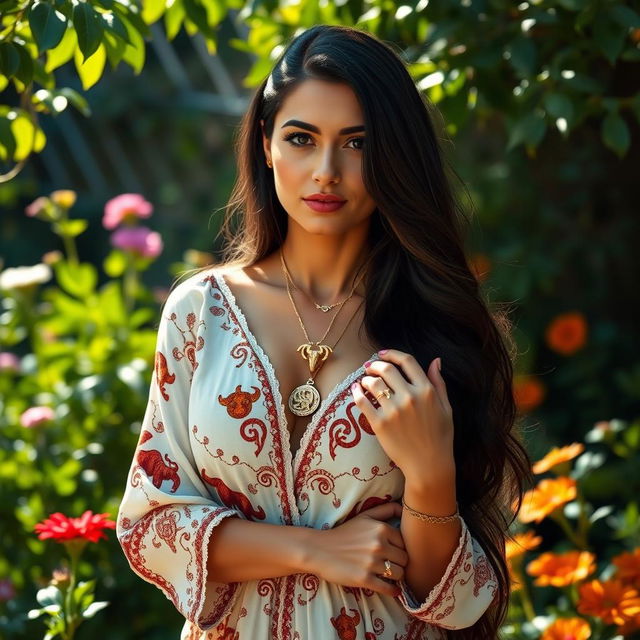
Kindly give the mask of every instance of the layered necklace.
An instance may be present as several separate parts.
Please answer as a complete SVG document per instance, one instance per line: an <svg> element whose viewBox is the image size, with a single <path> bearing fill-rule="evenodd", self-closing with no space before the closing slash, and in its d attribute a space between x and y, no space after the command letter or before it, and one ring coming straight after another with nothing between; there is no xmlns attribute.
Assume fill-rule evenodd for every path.
<svg viewBox="0 0 640 640"><path fill-rule="evenodd" d="M364 301L359 304L332 347L323 343L344 305L353 295L364 275L364 271L353 285L349 294L343 301L329 305L320 305L312 300L317 308L325 312L334 307L339 306L321 340L315 342L310 339L294 300L291 291L291 285L296 288L285 262L282 250L280 247L281 264L286 283L288 296L295 312L307 342L300 345L297 350L304 359L308 361L310 375L306 382L294 388L288 399L288 405L292 413L298 416L307 416L313 414L319 406L321 401L320 394L314 382L316 375L343 335Z"/></svg>

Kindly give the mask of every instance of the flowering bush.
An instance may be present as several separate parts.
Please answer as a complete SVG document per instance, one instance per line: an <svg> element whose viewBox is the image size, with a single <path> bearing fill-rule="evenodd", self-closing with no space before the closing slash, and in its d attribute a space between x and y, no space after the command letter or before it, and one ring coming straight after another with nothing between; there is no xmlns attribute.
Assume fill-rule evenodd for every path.
<svg viewBox="0 0 640 640"><path fill-rule="evenodd" d="M593 481L610 473L616 466L616 458L628 461L636 468L640 457L640 422L629 425L621 421L598 422L585 438L589 446L576 442L564 447L555 447L532 466L535 474L551 473L553 477L542 478L526 495L518 515L518 524L505 549L513 582L510 622L504 629L507 638L539 638L543 640L590 639L601 640L616 638L638 637L640 630L640 523L636 498L626 503L614 488L603 495L604 484L594 486ZM554 522L559 530L546 528L550 536L564 535L543 551L544 536L525 525L546 525L548 521ZM600 492L598 504L593 504L588 498L596 486ZM603 538L617 540L616 544L601 544ZM533 551L538 555L525 561Z"/></svg>

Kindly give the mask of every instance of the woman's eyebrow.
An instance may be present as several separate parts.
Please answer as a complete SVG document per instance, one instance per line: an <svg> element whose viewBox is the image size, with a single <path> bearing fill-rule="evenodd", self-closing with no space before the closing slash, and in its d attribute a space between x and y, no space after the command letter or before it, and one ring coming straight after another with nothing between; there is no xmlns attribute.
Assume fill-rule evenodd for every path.
<svg viewBox="0 0 640 640"><path fill-rule="evenodd" d="M291 119L284 123L281 128L288 126L296 126L300 128L308 130L315 133L320 133L320 129L316 126L312 124L304 122L299 120ZM355 126L347 127L340 130L339 133L340 135L366 131L364 125L357 125Z"/></svg>

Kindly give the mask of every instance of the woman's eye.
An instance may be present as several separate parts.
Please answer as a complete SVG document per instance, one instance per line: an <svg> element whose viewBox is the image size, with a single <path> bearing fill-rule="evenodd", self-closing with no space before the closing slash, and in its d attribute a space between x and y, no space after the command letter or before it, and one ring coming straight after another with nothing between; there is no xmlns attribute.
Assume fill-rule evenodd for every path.
<svg viewBox="0 0 640 640"><path fill-rule="evenodd" d="M284 140L297 147L310 146L304 142L311 138L309 134L297 132L298 133L292 133L287 135ZM361 150L364 143L364 137L356 137L350 139L347 144L350 144L355 141L355 142L359 143L359 146L351 147L357 150ZM296 141L294 140L302 138L302 142Z"/></svg>

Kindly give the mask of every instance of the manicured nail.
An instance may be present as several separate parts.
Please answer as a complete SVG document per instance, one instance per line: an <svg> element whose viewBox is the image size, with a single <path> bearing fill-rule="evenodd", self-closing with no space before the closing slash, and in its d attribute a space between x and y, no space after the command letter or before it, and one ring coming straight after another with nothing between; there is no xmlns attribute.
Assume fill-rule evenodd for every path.
<svg viewBox="0 0 640 640"><path fill-rule="evenodd" d="M388 352L389 349L382 349L378 351L378 354L383 355Z"/></svg>
<svg viewBox="0 0 640 640"><path fill-rule="evenodd" d="M365 367L369 367L371 365L371 361L366 361L364 364Z"/></svg>
<svg viewBox="0 0 640 640"><path fill-rule="evenodd" d="M352 391L356 389L358 386L358 384L354 382L354 383L351 384L351 389Z"/></svg>

